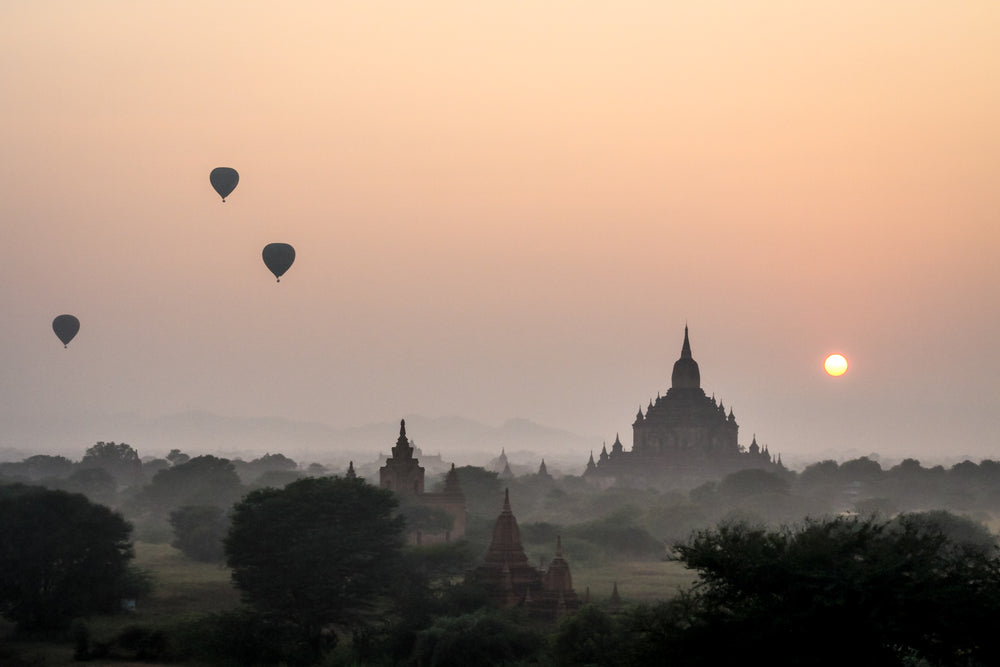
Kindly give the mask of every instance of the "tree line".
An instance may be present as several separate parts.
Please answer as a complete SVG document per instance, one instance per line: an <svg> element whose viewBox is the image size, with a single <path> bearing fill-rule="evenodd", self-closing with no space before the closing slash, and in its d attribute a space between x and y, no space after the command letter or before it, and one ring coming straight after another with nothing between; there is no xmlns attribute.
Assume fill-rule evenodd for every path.
<svg viewBox="0 0 1000 667"><path fill-rule="evenodd" d="M469 465L456 469L467 501L469 538L483 540L490 534L504 488L509 486L533 561L550 555L555 532L561 533L577 562L599 565L624 559L657 559L667 546L723 519L741 517L780 525L807 517L848 512L889 516L899 513L944 508L990 522L1000 510L1000 463L991 460L927 467L910 458L886 470L873 458L862 457L840 463L830 460L817 462L798 472L741 471L691 489L631 487L625 479L608 488L597 488L583 476L524 475L502 481L496 472ZM328 475L331 471L316 462L305 467L277 452L247 462L208 456L190 456L174 449L165 458L140 461L135 449L125 443L101 442L87 449L81 461L75 462L60 456L36 455L19 462L0 463L0 481L38 484L50 488L82 493L92 500L120 510L134 525L137 538L149 542L171 542L200 560L221 560L221 538L226 530L228 508L251 489L279 487L303 477ZM443 520L447 517L423 517L416 506L405 508L412 525ZM434 479L428 479L428 489L435 489Z"/></svg>
<svg viewBox="0 0 1000 667"><path fill-rule="evenodd" d="M1000 603L1000 559L995 536L974 521L944 511L900 514L893 518L827 517L777 529L744 521L724 522L675 545L672 557L700 574L699 582L670 601L621 609L589 605L551 625L530 621L516 609L498 610L487 605L485 593L461 577L471 558L464 543L404 548L405 520L397 514L394 494L356 479L321 477L254 491L235 504L225 544L226 561L245 606L207 615L155 631L134 626L117 639L145 659L249 665L492 665L709 665L763 662L785 665L993 665L1000 659L1000 638L992 628ZM0 488L0 611L28 630L64 629L71 617L110 610L126 589L130 548L127 521L78 494L16 484ZM93 658L86 633L76 632L79 659Z"/></svg>
<svg viewBox="0 0 1000 667"><path fill-rule="evenodd" d="M751 658L782 664L841 664L869 657L888 665L996 665L998 649L987 626L1000 604L1000 580L996 539L982 522L996 507L1000 466L990 461L927 469L911 459L885 471L872 459L817 463L796 474L745 470L685 492L621 486L598 490L582 478L530 475L508 480L474 465L457 469L468 504L469 541L434 547L404 547L405 518L394 495L364 482L302 470L282 455L270 455L241 477L237 463L211 456L190 457L175 450L151 476L138 477L129 447L99 442L84 458L109 462L108 469L37 457L0 468L0 613L26 632L71 633L81 658L98 654L78 617L116 611L124 600L147 593L150 581L132 567L132 541L141 530L154 539L165 531L190 558L225 562L245 604L238 610L217 612L166 629L132 628L118 639L122 649L153 659L209 661L220 664L408 664L419 665L476 664L723 664ZM549 556L554 535L560 534L571 562L670 558L700 574L697 585L657 605L589 606L551 626L540 626L511 610L491 609L485 593L463 577L482 554L505 485L516 499L524 544ZM94 468L140 482L122 487L108 506L58 486L75 474Z"/></svg>

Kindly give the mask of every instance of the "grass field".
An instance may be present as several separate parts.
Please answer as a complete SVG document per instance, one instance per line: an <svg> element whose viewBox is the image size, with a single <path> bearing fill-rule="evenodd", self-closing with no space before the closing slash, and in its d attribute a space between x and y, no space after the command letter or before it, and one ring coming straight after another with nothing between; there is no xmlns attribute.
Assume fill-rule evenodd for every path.
<svg viewBox="0 0 1000 667"><path fill-rule="evenodd" d="M144 616L151 620L160 619L171 619L178 614L197 613L223 610L238 606L239 594L230 582L230 570L223 565L194 562L170 545L137 543L135 565L153 573L155 589L152 598L136 611L135 617Z"/></svg>
<svg viewBox="0 0 1000 667"><path fill-rule="evenodd" d="M574 588L579 596L583 597L589 587L591 602L600 603L608 600L616 583L623 604L650 603L674 597L679 589L688 587L695 581L695 575L677 562L654 561L650 562L627 562L594 568L571 567Z"/></svg>
<svg viewBox="0 0 1000 667"><path fill-rule="evenodd" d="M150 598L138 601L135 611L131 613L87 618L87 623L94 641L105 641L115 636L127 626L138 625L154 628L168 627L175 623L199 614L233 608L239 604L239 595L230 582L229 569L219 565L200 563L191 560L169 545L141 543L135 544L136 556L133 565L148 572L153 576L154 589ZM130 663L121 660L77 662L73 660L73 645L68 641L64 644L48 642L11 642L11 646L26 664L51 666L76 665L127 667ZM4 664L4 657L0 653L0 664ZM9 627L0 629L10 631Z"/></svg>
<svg viewBox="0 0 1000 667"><path fill-rule="evenodd" d="M220 565L200 563L191 560L169 545L137 543L134 565L151 573L155 587L150 598L138 601L136 611L125 614L88 618L87 622L93 641L106 641L116 636L126 627L136 625L152 628L167 628L182 621L206 613L230 609L239 605L239 592L231 585L229 569ZM582 599L589 587L590 601L599 604L607 601L616 582L623 604L648 603L673 597L679 588L687 587L695 580L691 573L675 562L651 561L647 562L624 562L593 567L571 566L574 588ZM119 660L92 660L85 663L73 661L73 644L68 640L64 643L17 641L8 646L22 661L18 664L50 667L76 665L128 667L137 663ZM4 664L3 636L12 629L8 626L0 626L0 664Z"/></svg>

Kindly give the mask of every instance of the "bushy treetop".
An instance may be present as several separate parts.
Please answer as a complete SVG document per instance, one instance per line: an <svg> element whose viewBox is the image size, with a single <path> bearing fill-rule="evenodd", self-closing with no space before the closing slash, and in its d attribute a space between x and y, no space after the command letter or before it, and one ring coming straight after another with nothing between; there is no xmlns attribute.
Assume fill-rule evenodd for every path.
<svg viewBox="0 0 1000 667"><path fill-rule="evenodd" d="M131 526L122 517L105 506L92 503L84 495L21 485L0 486L0 613L24 628L57 628L66 625L72 617L93 612L111 612L129 592L128 562L134 556L130 540Z"/></svg>
<svg viewBox="0 0 1000 667"><path fill-rule="evenodd" d="M731 523L697 533L689 542L675 546L677 559L698 572L701 579L692 592L691 630L685 641L705 644L705 664L752 656L797 659L785 664L844 664L864 658L869 664L900 665L905 655L930 659L932 664L956 664L960 656L968 658L968 664L997 664L1000 648L989 625L1000 610L1000 567L994 538L983 528L945 512L899 516L891 521L843 517L808 521L801 526L770 529L745 523ZM809 655L819 661L802 661Z"/></svg>
<svg viewBox="0 0 1000 667"><path fill-rule="evenodd" d="M369 485L362 480L325 477L300 479L280 489L266 488L251 492L233 508L231 531L225 541L225 551L235 585L243 592L244 599L261 613L273 615L297 626L318 651L331 637L328 630L333 626L349 626L363 621L366 613L386 594L392 591L400 575L399 559L404 540L404 521L395 514L397 503L392 492Z"/></svg>

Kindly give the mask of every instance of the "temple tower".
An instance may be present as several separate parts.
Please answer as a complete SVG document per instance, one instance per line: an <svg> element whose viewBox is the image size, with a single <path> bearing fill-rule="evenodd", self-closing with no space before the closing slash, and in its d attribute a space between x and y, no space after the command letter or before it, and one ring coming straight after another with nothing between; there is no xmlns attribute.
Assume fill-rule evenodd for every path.
<svg viewBox="0 0 1000 667"><path fill-rule="evenodd" d="M633 452L637 457L672 455L686 459L706 457L717 458L738 455L738 426L733 415L727 415L722 405L706 395L700 384L700 369L692 354L688 330L686 325L680 358L673 365L672 385L665 396L658 396L645 415L640 411L633 425Z"/></svg>
<svg viewBox="0 0 1000 667"><path fill-rule="evenodd" d="M572 587L572 579L568 565L562 555L561 538L557 538L556 555L549 567L544 573L529 564L521 542L519 528L510 506L509 492L505 491L504 505L494 527L491 543L483 563L471 575L475 580L484 585L495 605L502 607L521 605L534 617L553 621L566 613L576 610L580 605L579 599Z"/></svg>
<svg viewBox="0 0 1000 667"><path fill-rule="evenodd" d="M379 469L380 487L388 489L400 494L419 495L424 493L424 469L414 457L414 450L406 437L405 420L401 420L400 433L395 446L391 450L392 454L386 461L385 465Z"/></svg>

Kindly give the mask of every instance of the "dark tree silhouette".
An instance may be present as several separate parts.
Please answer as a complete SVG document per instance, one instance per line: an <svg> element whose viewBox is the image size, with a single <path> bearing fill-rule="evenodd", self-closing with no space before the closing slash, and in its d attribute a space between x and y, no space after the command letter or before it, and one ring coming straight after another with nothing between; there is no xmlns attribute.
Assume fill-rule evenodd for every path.
<svg viewBox="0 0 1000 667"><path fill-rule="evenodd" d="M209 455L196 457L156 473L151 482L140 491L136 499L136 503L154 512L164 513L185 505L210 505L227 508L241 496L243 489L233 464L228 460Z"/></svg>
<svg viewBox="0 0 1000 667"><path fill-rule="evenodd" d="M585 665L608 665L621 664L623 655L623 634L616 619L606 612L591 603L579 608L575 613L560 620L553 642L553 656L555 664L570 667Z"/></svg>
<svg viewBox="0 0 1000 667"><path fill-rule="evenodd" d="M75 470L76 464L65 457L39 454L28 457L18 463L0 463L0 471L12 477L20 476L33 481L48 478L64 478Z"/></svg>
<svg viewBox="0 0 1000 667"><path fill-rule="evenodd" d="M171 465L177 465L185 463L190 460L191 457L180 450L175 448L175 449L170 450L165 459L170 462Z"/></svg>
<svg viewBox="0 0 1000 667"><path fill-rule="evenodd" d="M248 462L237 460L233 461L237 473L243 482L248 484L253 482L266 472L273 471L283 471L288 472L296 470L298 466L296 462L280 453L274 454L268 454Z"/></svg>
<svg viewBox="0 0 1000 667"><path fill-rule="evenodd" d="M159 471L153 476L152 481L139 490L126 504L128 516L135 521L138 535L145 541L162 542L169 541L174 533L169 522L170 512L184 506L213 506L226 510L243 495L244 489L232 464L229 460L207 455L193 458L187 461Z"/></svg>
<svg viewBox="0 0 1000 667"><path fill-rule="evenodd" d="M268 487L275 488L281 488L292 482L302 478L306 475L296 470L267 470L259 476L248 485L250 489L256 489Z"/></svg>
<svg viewBox="0 0 1000 667"><path fill-rule="evenodd" d="M418 633L413 654L414 663L420 665L434 665L440 667L463 667L478 665L534 664L529 661L539 654L544 644L544 637L535 627L501 612L486 610L454 617L440 617L428 628Z"/></svg>
<svg viewBox="0 0 1000 667"><path fill-rule="evenodd" d="M873 519L842 518L809 522L797 529L770 530L739 523L700 532L690 542L676 546L677 558L702 576L691 597L690 629L683 634L688 664L730 664L758 661L785 664L862 664L897 665L914 663L979 665L998 664L1000 645L992 625L1000 608L1000 567L995 544L983 544L983 534L943 513L931 515L903 515L889 522Z"/></svg>
<svg viewBox="0 0 1000 667"><path fill-rule="evenodd" d="M174 532L174 539L171 544L192 559L205 562L220 562L224 559L223 542L229 528L229 519L225 511L219 507L201 505L197 506L183 506L171 512L169 520Z"/></svg>
<svg viewBox="0 0 1000 667"><path fill-rule="evenodd" d="M455 468L456 473L466 500L468 514L494 518L496 513L497 498L503 496L503 488L497 472L488 471L481 467L467 465Z"/></svg>
<svg viewBox="0 0 1000 667"><path fill-rule="evenodd" d="M397 504L393 494L356 479L328 478L304 478L279 489L267 488L253 491L234 507L230 531L225 541L225 551L235 585L242 591L244 600L269 619L294 626L317 657L336 642L335 628L355 628L366 624L367 615L384 596L393 592L401 574L400 555L404 540L404 520L395 514Z"/></svg>
<svg viewBox="0 0 1000 667"><path fill-rule="evenodd" d="M87 449L80 463L80 468L102 468L114 476L120 486L124 487L138 484L141 480L142 463L137 452L133 447L125 443L104 442L102 441Z"/></svg>
<svg viewBox="0 0 1000 667"><path fill-rule="evenodd" d="M790 488L790 483L781 475L770 471L757 469L746 469L728 475L722 479L719 485L719 492L725 500L730 502L743 500L752 496L762 494L775 494L788 495Z"/></svg>
<svg viewBox="0 0 1000 667"><path fill-rule="evenodd" d="M0 612L23 629L57 629L67 626L72 617L97 612L111 612L120 606L121 599L135 594L128 565L133 553L130 541L131 526L119 515L104 506L92 503L83 495L20 485L0 487Z"/></svg>
<svg viewBox="0 0 1000 667"><path fill-rule="evenodd" d="M114 476L104 468L82 468L77 470L64 479L58 481L58 485L48 483L47 486L75 493L81 493L94 502L110 506L114 505L117 499L118 484Z"/></svg>

